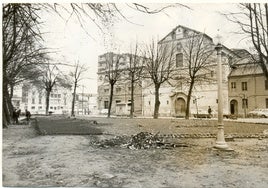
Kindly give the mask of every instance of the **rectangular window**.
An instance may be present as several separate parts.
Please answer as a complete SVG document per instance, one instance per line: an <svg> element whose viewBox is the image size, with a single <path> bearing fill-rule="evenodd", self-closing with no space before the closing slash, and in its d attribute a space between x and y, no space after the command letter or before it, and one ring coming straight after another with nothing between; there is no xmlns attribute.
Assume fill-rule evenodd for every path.
<svg viewBox="0 0 268 188"><path fill-rule="evenodd" d="M35 109L35 106L32 106L31 109Z"/></svg>
<svg viewBox="0 0 268 188"><path fill-rule="evenodd" d="M177 54L176 55L176 67L183 67L183 53L179 53Z"/></svg>
<svg viewBox="0 0 268 188"><path fill-rule="evenodd" d="M120 100L116 100L116 103L120 103L122 101Z"/></svg>
<svg viewBox="0 0 268 188"><path fill-rule="evenodd" d="M61 94L58 94L58 98L61 98Z"/></svg>
<svg viewBox="0 0 268 188"><path fill-rule="evenodd" d="M247 91L247 82L242 82L242 86L241 84L242 88L242 91Z"/></svg>
<svg viewBox="0 0 268 188"><path fill-rule="evenodd" d="M35 98L32 98L32 104L35 104Z"/></svg>
<svg viewBox="0 0 268 188"><path fill-rule="evenodd" d="M268 98L266 98L266 108L268 108Z"/></svg>
<svg viewBox="0 0 268 188"><path fill-rule="evenodd" d="M236 82L231 82L231 89L236 89Z"/></svg>
<svg viewBox="0 0 268 188"><path fill-rule="evenodd" d="M109 89L104 89L104 93L108 93Z"/></svg>
<svg viewBox="0 0 268 188"><path fill-rule="evenodd" d="M42 104L42 99L43 98L39 97L39 104Z"/></svg>
<svg viewBox="0 0 268 188"><path fill-rule="evenodd" d="M268 90L268 80L265 80L265 90Z"/></svg>
<svg viewBox="0 0 268 188"><path fill-rule="evenodd" d="M108 109L108 104L109 106L108 102L109 101L104 101L104 109Z"/></svg>
<svg viewBox="0 0 268 188"><path fill-rule="evenodd" d="M211 77L214 77L214 71L211 71L210 74Z"/></svg>
<svg viewBox="0 0 268 188"><path fill-rule="evenodd" d="M116 88L116 92L118 93L121 92L121 88Z"/></svg>
<svg viewBox="0 0 268 188"><path fill-rule="evenodd" d="M50 109L53 109L53 107L50 107Z"/></svg>
<svg viewBox="0 0 268 188"><path fill-rule="evenodd" d="M42 108L42 106L39 106L38 109L41 110Z"/></svg>
<svg viewBox="0 0 268 188"><path fill-rule="evenodd" d="M242 107L243 109L248 108L248 99L242 99Z"/></svg>

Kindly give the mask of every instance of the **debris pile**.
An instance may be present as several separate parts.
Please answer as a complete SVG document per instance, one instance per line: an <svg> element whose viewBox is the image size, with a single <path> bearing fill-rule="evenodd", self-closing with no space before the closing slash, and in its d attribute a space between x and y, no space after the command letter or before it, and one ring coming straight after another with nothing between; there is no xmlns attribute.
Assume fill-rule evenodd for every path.
<svg viewBox="0 0 268 188"><path fill-rule="evenodd" d="M111 139L103 140L97 143L92 143L95 145L99 145L97 146L106 148L113 147L117 147L128 148L132 150L145 149L158 149L156 148L163 149L169 149L177 147L188 147L188 145L180 143L171 143L166 141L163 137L158 134L160 133L154 134L146 132L141 132L137 134L129 137L130 136L115 136L117 137Z"/></svg>
<svg viewBox="0 0 268 188"><path fill-rule="evenodd" d="M129 142L128 147L130 149L144 149L155 148L159 148L164 145L164 139L159 136L157 132L157 134L154 134L146 132L141 132L137 134L132 136L130 140L130 144Z"/></svg>

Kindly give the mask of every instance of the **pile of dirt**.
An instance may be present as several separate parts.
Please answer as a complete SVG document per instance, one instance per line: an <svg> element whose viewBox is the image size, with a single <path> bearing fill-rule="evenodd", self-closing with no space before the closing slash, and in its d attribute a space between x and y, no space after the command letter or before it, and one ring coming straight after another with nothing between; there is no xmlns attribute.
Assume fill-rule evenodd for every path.
<svg viewBox="0 0 268 188"><path fill-rule="evenodd" d="M130 136L117 136L111 139L107 139L93 142L92 144L103 148L118 147L126 148L134 150L141 149L169 149L177 147L188 147L188 145L183 143L177 143L167 142L163 137L158 134L160 133L154 134L147 132L140 132L140 133Z"/></svg>

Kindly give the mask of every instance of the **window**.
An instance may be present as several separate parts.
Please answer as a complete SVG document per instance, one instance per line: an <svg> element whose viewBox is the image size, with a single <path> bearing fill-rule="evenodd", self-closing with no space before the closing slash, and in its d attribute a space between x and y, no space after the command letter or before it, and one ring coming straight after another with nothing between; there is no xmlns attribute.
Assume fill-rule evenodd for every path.
<svg viewBox="0 0 268 188"><path fill-rule="evenodd" d="M148 102L149 106L151 104L149 100Z"/></svg>
<svg viewBox="0 0 268 188"><path fill-rule="evenodd" d="M172 35L172 39L176 39L176 35L175 32L171 32L173 33L170 35Z"/></svg>
<svg viewBox="0 0 268 188"><path fill-rule="evenodd" d="M53 107L50 107L50 109L53 109Z"/></svg>
<svg viewBox="0 0 268 188"><path fill-rule="evenodd" d="M266 108L268 108L268 98L266 98Z"/></svg>
<svg viewBox="0 0 268 188"><path fill-rule="evenodd" d="M242 91L247 91L247 82L242 82L242 86L241 84L242 88Z"/></svg>
<svg viewBox="0 0 268 188"><path fill-rule="evenodd" d="M35 104L35 98L32 98L32 104Z"/></svg>
<svg viewBox="0 0 268 188"><path fill-rule="evenodd" d="M39 97L39 104L42 104L42 99L43 98Z"/></svg>
<svg viewBox="0 0 268 188"><path fill-rule="evenodd" d="M38 109L41 110L42 108L42 106L39 106Z"/></svg>
<svg viewBox="0 0 268 188"><path fill-rule="evenodd" d="M61 98L61 94L58 94L58 98Z"/></svg>
<svg viewBox="0 0 268 188"><path fill-rule="evenodd" d="M117 100L114 102L119 103L121 102L121 100Z"/></svg>
<svg viewBox="0 0 268 188"><path fill-rule="evenodd" d="M167 104L168 106L169 102L167 99Z"/></svg>
<svg viewBox="0 0 268 188"><path fill-rule="evenodd" d="M242 107L243 109L248 108L248 99L242 99Z"/></svg>
<svg viewBox="0 0 268 188"><path fill-rule="evenodd" d="M182 47L181 43L177 43L177 51L180 52L181 52L182 48Z"/></svg>
<svg viewBox="0 0 268 188"><path fill-rule="evenodd" d="M211 71L210 74L211 77L214 77L214 71Z"/></svg>
<svg viewBox="0 0 268 188"><path fill-rule="evenodd" d="M109 90L110 89L104 89L104 91L106 94Z"/></svg>
<svg viewBox="0 0 268 188"><path fill-rule="evenodd" d="M104 109L108 109L108 101L104 101Z"/></svg>
<svg viewBox="0 0 268 188"><path fill-rule="evenodd" d="M35 106L33 106L30 108L34 110L35 108Z"/></svg>
<svg viewBox="0 0 268 188"><path fill-rule="evenodd" d="M183 54L181 53L177 54L176 55L176 67L182 67L183 65Z"/></svg>
<svg viewBox="0 0 268 188"><path fill-rule="evenodd" d="M231 89L236 89L236 82L231 82Z"/></svg>
<svg viewBox="0 0 268 188"><path fill-rule="evenodd" d="M116 92L118 93L121 92L121 88L116 88Z"/></svg>
<svg viewBox="0 0 268 188"><path fill-rule="evenodd" d="M268 90L268 80L265 80L265 90Z"/></svg>

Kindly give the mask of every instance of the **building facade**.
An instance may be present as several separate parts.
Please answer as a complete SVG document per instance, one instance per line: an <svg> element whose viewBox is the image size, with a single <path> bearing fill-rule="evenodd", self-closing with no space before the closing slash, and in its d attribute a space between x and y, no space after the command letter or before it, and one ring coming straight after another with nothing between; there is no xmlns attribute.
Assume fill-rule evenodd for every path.
<svg viewBox="0 0 268 188"><path fill-rule="evenodd" d="M190 115L199 114L207 114L209 105L211 107L213 116L216 116L218 107L218 92L217 73L218 69L217 65L218 61L214 43L211 37L198 31L179 25L158 42L158 48L163 48L168 47L175 50L171 57L173 61L175 73L169 81L161 85L159 92L160 94L160 100L159 117L183 117L185 116L189 86L187 79L180 78L186 78L189 73L189 65L187 62L187 54L185 49L192 40L192 36L202 36L202 41L211 52L211 56L207 59L207 63L199 70L198 76L203 78L196 82L193 88L190 103ZM245 50L241 49L230 49L223 45L221 53L222 72L223 114L232 114L242 116L246 116L247 112L257 108L268 108L268 84L260 68L248 62L249 53ZM155 96L155 89L151 79L142 79L140 84L135 87L135 111L137 115L152 117L154 112ZM124 81L120 81L116 84L115 89L112 108L112 114L118 115L125 114L129 114L130 106L130 97L129 80L125 79ZM110 92L110 87L107 81L105 81L106 72L105 65L107 61L107 54L99 55L98 70L98 110L108 109ZM128 61L126 56L120 64L127 65ZM125 66L122 66L123 71Z"/></svg>
<svg viewBox="0 0 268 188"><path fill-rule="evenodd" d="M229 78L229 99L230 113L242 117L247 117L248 113L249 112L255 109L263 109L268 108L268 82L260 66L252 61L251 58L248 57L236 63L233 67L230 73Z"/></svg>
<svg viewBox="0 0 268 188"><path fill-rule="evenodd" d="M115 54L110 52L99 56L98 63L98 82L97 80L98 88L98 96L97 100L99 112L102 113L107 113L109 105L109 100L111 89L108 78L109 73L112 77L113 72L108 70L109 69L107 65L113 61L110 59L116 59L120 56L119 64L117 69L112 71L120 71L120 76L114 86L113 98L111 110L111 114L120 116L123 115L129 115L131 106L131 85L130 81L128 77L128 73L127 68L129 65L130 58L129 57L130 54ZM134 88L134 114L138 115L142 115L142 100L141 102L142 96L141 83L135 83Z"/></svg>
<svg viewBox="0 0 268 188"><path fill-rule="evenodd" d="M189 65L187 62L187 56L190 56L186 52L185 48L189 45L189 41L193 42L192 36L202 36L203 43L213 52L205 65L199 70L198 76L202 76L202 81L197 81L194 86L191 97L190 106L190 114L207 113L208 108L210 105L213 114L217 114L217 56L213 40L207 35L183 26L177 26L157 44L161 47L166 45L175 46L175 51L173 55L176 73L168 84L164 84L160 89L160 104L159 116L185 117L187 98L189 87L188 81L184 79L180 80L180 76L186 78L189 73ZM239 56L231 50L224 46L223 45L222 54L222 64L223 86L223 105L224 103L223 112L229 114L228 93L228 76L231 69L231 60L234 58L239 58ZM152 116L154 108L154 87L147 87L145 83L143 89L143 99L144 97L143 111L145 116ZM150 84L150 79L147 83ZM194 48L188 50L195 50Z"/></svg>
<svg viewBox="0 0 268 188"><path fill-rule="evenodd" d="M33 85L27 83L23 83L15 88L14 95L12 99L12 104L17 108L21 108L22 112L27 109L28 110L33 114L45 114L46 108L46 95L45 90L39 88ZM50 94L49 111L50 112L54 114L66 114L70 112L71 103L72 95L71 90L57 86L55 86Z"/></svg>

